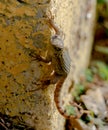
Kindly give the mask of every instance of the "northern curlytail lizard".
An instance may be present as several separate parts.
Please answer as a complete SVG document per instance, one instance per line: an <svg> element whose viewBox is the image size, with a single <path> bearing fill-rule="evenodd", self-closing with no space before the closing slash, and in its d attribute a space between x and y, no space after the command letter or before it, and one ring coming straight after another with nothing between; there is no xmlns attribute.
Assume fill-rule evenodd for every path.
<svg viewBox="0 0 108 130"><path fill-rule="evenodd" d="M56 60L57 58L57 63L58 61L57 65L59 70L59 74L57 71L56 73L61 76L61 77L56 84L56 86L54 94L54 99L56 106L58 110L64 117L69 118L67 114L66 114L62 108L62 100L60 96L61 91L62 87L62 86L64 82L67 77L68 74L70 70L71 59L69 55L68 49L65 47L64 46L63 40L62 40L61 36L61 32L60 32L58 27L55 24L52 19L49 19L49 23L52 28L54 29L55 33L55 34L56 35L52 36L51 41L51 43L53 46L55 54L54 53ZM68 87L67 88L68 90Z"/></svg>

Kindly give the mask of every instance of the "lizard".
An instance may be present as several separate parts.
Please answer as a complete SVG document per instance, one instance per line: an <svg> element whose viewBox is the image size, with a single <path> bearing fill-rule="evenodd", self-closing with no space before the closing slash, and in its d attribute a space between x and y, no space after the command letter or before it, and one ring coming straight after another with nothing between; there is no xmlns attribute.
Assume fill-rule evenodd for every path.
<svg viewBox="0 0 108 130"><path fill-rule="evenodd" d="M71 100L70 98L68 104L74 108L75 108L75 114L68 115L68 113L66 111L65 106L67 105L64 105L65 100L62 100L63 96L62 97L61 94L62 92L62 96L63 95L65 91L66 96L67 95L69 94L68 92L73 88L75 83L73 82L75 81L72 81L71 86L67 86L63 88L63 85L70 71L71 63L71 59L69 53L69 51L67 47L64 47L64 43L62 38L61 37L61 32L59 28L58 28L54 22L54 20L49 18L48 20L49 20L50 27L54 29L55 33L56 34L51 37L51 43L54 48L55 52L55 58L56 58L58 63L57 64L59 70L60 68L60 73L56 72L54 72L61 76L60 77L55 85L56 87L55 86L54 96L54 100L57 108L60 114L66 118L67 119L73 120L71 121L74 122L75 126L76 126L81 129L82 129L82 128L79 123L78 121L74 120L75 119L79 119L84 113L88 114L88 111L84 110L83 109L80 105L74 102L72 102L72 98ZM65 90L66 88L67 90L67 91ZM62 107L63 105L64 107L64 108Z"/></svg>
<svg viewBox="0 0 108 130"><path fill-rule="evenodd" d="M76 109L77 115L73 116L75 115L68 115L65 110L62 109L63 102L60 95L63 83L65 82L65 80L67 77L69 73L71 64L71 59L69 53L68 48L64 47L64 43L62 38L61 37L61 32L52 19L48 19L49 21L50 27L52 27L54 29L55 33L55 35L51 37L51 43L55 50L55 58L58 59L58 65L61 73L57 73L59 76L60 74L60 79L57 81L56 86L54 93L54 100L57 108L61 115L68 119L73 118L80 118L82 114L82 111L81 114L78 110L78 109L82 110L81 106L77 105L79 104L74 103L70 102L72 103L68 103L71 105L75 107L76 107ZM70 86L67 86L67 90L71 89L70 88ZM73 84L72 82L72 86L73 88ZM67 92L66 94L68 94Z"/></svg>

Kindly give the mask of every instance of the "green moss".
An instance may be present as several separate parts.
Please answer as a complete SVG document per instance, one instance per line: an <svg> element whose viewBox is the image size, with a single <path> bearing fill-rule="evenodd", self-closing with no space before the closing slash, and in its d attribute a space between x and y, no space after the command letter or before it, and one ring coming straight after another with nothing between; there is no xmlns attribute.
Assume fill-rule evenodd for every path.
<svg viewBox="0 0 108 130"><path fill-rule="evenodd" d="M85 76L87 81L90 82L94 81L93 80L93 74L91 69L87 69L85 72Z"/></svg>
<svg viewBox="0 0 108 130"><path fill-rule="evenodd" d="M104 80L108 80L108 67L105 63L100 61L96 61L95 64L96 65L98 69L98 73L100 77Z"/></svg>
<svg viewBox="0 0 108 130"><path fill-rule="evenodd" d="M72 93L72 95L75 99L77 101L81 100L80 99L80 95L84 93L85 90L84 85L83 85L79 83L80 84L76 84L74 89Z"/></svg>
<svg viewBox="0 0 108 130"><path fill-rule="evenodd" d="M75 110L75 107L74 107L70 105L66 106L66 112L70 117L70 115L74 116L78 115L77 114Z"/></svg>
<svg viewBox="0 0 108 130"><path fill-rule="evenodd" d="M101 3L102 4L108 1L106 0L98 0L96 1L100 4Z"/></svg>

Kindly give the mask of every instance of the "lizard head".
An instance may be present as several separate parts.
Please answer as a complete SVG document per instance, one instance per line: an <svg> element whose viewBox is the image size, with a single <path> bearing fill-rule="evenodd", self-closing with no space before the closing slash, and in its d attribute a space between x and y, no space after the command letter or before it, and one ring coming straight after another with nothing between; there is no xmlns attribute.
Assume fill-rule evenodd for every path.
<svg viewBox="0 0 108 130"><path fill-rule="evenodd" d="M63 41L59 35L54 35L53 37L52 35L51 41L52 45L58 48L63 49L64 48L64 44Z"/></svg>

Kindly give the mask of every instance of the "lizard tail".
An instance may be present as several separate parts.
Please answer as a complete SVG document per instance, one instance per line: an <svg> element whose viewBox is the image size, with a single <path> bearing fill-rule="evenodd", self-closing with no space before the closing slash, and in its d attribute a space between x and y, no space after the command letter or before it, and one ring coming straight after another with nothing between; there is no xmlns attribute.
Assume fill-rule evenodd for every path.
<svg viewBox="0 0 108 130"><path fill-rule="evenodd" d="M60 96L61 89L64 82L66 78L66 76L62 77L56 84L56 86L54 94L54 100L57 108L61 115L65 117L67 119L71 118L71 117L67 115L65 111L62 109L62 105L64 104L62 100L61 100L59 96Z"/></svg>

